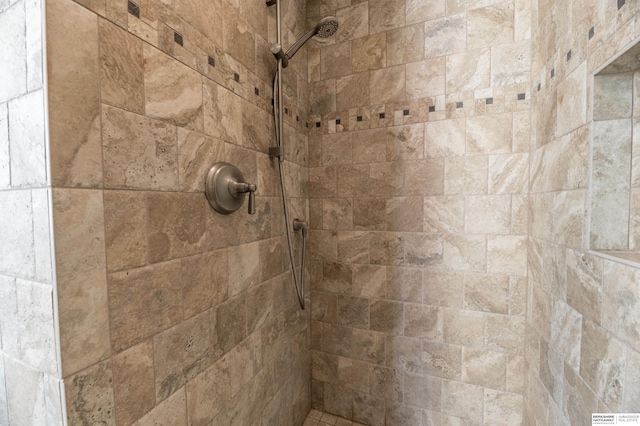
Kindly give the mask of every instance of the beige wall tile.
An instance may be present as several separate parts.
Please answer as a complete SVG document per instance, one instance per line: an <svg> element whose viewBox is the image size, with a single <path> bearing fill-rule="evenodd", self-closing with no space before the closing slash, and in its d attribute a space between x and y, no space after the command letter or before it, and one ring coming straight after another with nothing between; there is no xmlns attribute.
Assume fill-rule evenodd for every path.
<svg viewBox="0 0 640 426"><path fill-rule="evenodd" d="M386 204L386 229L389 231L418 231L422 230L423 218L423 199L420 197L396 197L388 200Z"/></svg>
<svg viewBox="0 0 640 426"><path fill-rule="evenodd" d="M443 341L447 343L460 345L466 348L481 348L484 346L485 334L485 317L483 313L466 310L454 309L444 309L443 332Z"/></svg>
<svg viewBox="0 0 640 426"><path fill-rule="evenodd" d="M500 273L521 276L525 276L527 271L527 241L526 237L520 236L508 236L489 236L487 248L487 264L488 272L493 273Z"/></svg>
<svg viewBox="0 0 640 426"><path fill-rule="evenodd" d="M370 84L370 96L373 101L377 103L399 102L404 100L406 96L406 92L405 67L401 65L393 67L389 67L378 70L371 71Z"/></svg>
<svg viewBox="0 0 640 426"><path fill-rule="evenodd" d="M571 73L563 82L558 85L558 102L556 136L562 135L586 123L586 98L587 94L586 85L586 64L583 64Z"/></svg>
<svg viewBox="0 0 640 426"><path fill-rule="evenodd" d="M228 263L229 297L235 296L258 284L261 280L261 267L260 263L261 257L261 243L255 242L256 243L245 244L238 246L228 248ZM280 249L280 252L272 260L279 258L281 261L281 247L275 245L274 249ZM263 246L263 251L272 247Z"/></svg>
<svg viewBox="0 0 640 426"><path fill-rule="evenodd" d="M455 54L447 56L446 65L446 72L447 78L446 85L447 93L480 89L486 88L490 86L490 49L477 49Z"/></svg>
<svg viewBox="0 0 640 426"><path fill-rule="evenodd" d="M104 105L102 117L104 181L105 187L112 188L147 189L158 189L169 190L177 188L178 178L176 131L174 126L136 114Z"/></svg>
<svg viewBox="0 0 640 426"><path fill-rule="evenodd" d="M404 306L402 303L382 300L377 300L370 303L370 326L371 330L383 332L398 335L403 333L403 310Z"/></svg>
<svg viewBox="0 0 640 426"><path fill-rule="evenodd" d="M388 128L386 142L386 157L387 161L412 160L423 158L424 136L424 126L421 124L416 124L412 125L400 126Z"/></svg>
<svg viewBox="0 0 640 426"><path fill-rule="evenodd" d="M590 245L593 249L626 249L629 241L628 228L628 216L630 177L628 173L619 173L620 170L629 170L631 162L630 154L632 124L630 119L593 122L592 155L592 170Z"/></svg>
<svg viewBox="0 0 640 426"><path fill-rule="evenodd" d="M201 131L203 130L203 98L202 77L195 71L173 59L157 49L145 44L143 48L144 62L145 114L150 117L162 119L179 126Z"/></svg>
<svg viewBox="0 0 640 426"><path fill-rule="evenodd" d="M386 267L377 265L354 265L353 274L353 294L357 296L379 298L384 298L386 293Z"/></svg>
<svg viewBox="0 0 640 426"><path fill-rule="evenodd" d="M381 33L353 40L351 49L352 55L351 59L352 63L352 70L354 73L386 67L387 62L386 59L386 33Z"/></svg>
<svg viewBox="0 0 640 426"><path fill-rule="evenodd" d="M145 108L144 93L143 50L143 44L141 40L108 21L100 19L99 23L101 82L102 101L111 105L134 112L142 114Z"/></svg>
<svg viewBox="0 0 640 426"><path fill-rule="evenodd" d="M187 419L186 396L185 388L181 388L181 389L159 404L153 409L133 424L136 426L168 426L172 425L179 426L187 425Z"/></svg>
<svg viewBox="0 0 640 426"><path fill-rule="evenodd" d="M353 4L349 7L341 8L336 11L336 16L340 24L338 31L336 34L336 41L341 42L341 41L357 39L368 35L369 26L368 5L367 1Z"/></svg>
<svg viewBox="0 0 640 426"><path fill-rule="evenodd" d="M403 163L398 161L394 162L374 163L370 165L370 193L375 194L380 197L389 197L402 195L404 188L404 176Z"/></svg>
<svg viewBox="0 0 640 426"><path fill-rule="evenodd" d="M323 136L322 141L322 165L327 166L339 164L348 164L352 162L352 137L351 133L337 133Z"/></svg>
<svg viewBox="0 0 640 426"><path fill-rule="evenodd" d="M627 352L627 358L626 381L623 409L627 412L633 412L638 409L640 402L640 389L637 384L640 383L640 356L637 351L629 350Z"/></svg>
<svg viewBox="0 0 640 426"><path fill-rule="evenodd" d="M470 196L465 198L465 232L472 234L505 234L509 233L511 226L511 196Z"/></svg>
<svg viewBox="0 0 640 426"><path fill-rule="evenodd" d="M67 405L67 416L70 424L96 424L115 425L114 410L112 363L107 360L96 364L71 376L66 379L65 394Z"/></svg>
<svg viewBox="0 0 640 426"><path fill-rule="evenodd" d="M102 182L100 143L100 65L98 53L98 23L97 16L72 1L63 0L47 1L47 42L50 125L52 181L54 185L69 186L98 187ZM78 73L77 69L82 69L83 73Z"/></svg>
<svg viewBox="0 0 640 426"><path fill-rule="evenodd" d="M484 400L483 418L486 423L495 424L521 424L523 416L523 399L522 395L507 393L489 389L485 389Z"/></svg>
<svg viewBox="0 0 640 426"><path fill-rule="evenodd" d="M501 44L513 41L514 35L514 6L513 2L503 2L483 8L473 9L467 13L467 32L468 36L467 43L468 49L472 49Z"/></svg>
<svg viewBox="0 0 640 426"><path fill-rule="evenodd" d="M405 0L393 0L389 1L377 0L373 0L369 2L369 30L372 34L397 28L405 25Z"/></svg>
<svg viewBox="0 0 640 426"><path fill-rule="evenodd" d="M351 232L343 232L338 234L338 257L346 262L355 263L368 263L369 257L370 235L366 232L355 231Z"/></svg>
<svg viewBox="0 0 640 426"><path fill-rule="evenodd" d="M434 196L434 197L424 197L424 217L423 230L426 232L433 232L462 233L464 230L464 198L452 196Z"/></svg>
<svg viewBox="0 0 640 426"><path fill-rule="evenodd" d="M494 194L506 194L504 193L518 194L527 193L528 185L529 158L528 154L503 154L505 155L489 156L489 176L488 180L489 188L489 193Z"/></svg>
<svg viewBox="0 0 640 426"><path fill-rule="evenodd" d="M228 284L229 280L228 269L228 250L218 250L216 251L181 259L182 294L184 306L184 314L186 319L209 308L218 305L228 298Z"/></svg>
<svg viewBox="0 0 640 426"><path fill-rule="evenodd" d="M369 72L363 72L356 74L350 75L337 79L336 84L336 109L339 111L346 110L350 108L363 107L370 105L369 92Z"/></svg>
<svg viewBox="0 0 640 426"><path fill-rule="evenodd" d="M483 116L471 117L467 119L466 128L466 150L467 154L498 154L511 152L512 140L512 114L507 113L489 116L490 118Z"/></svg>
<svg viewBox="0 0 640 426"><path fill-rule="evenodd" d="M425 98L430 96L443 95L445 92L445 57L429 59L424 61L408 63L406 72L407 86L407 99L416 99Z"/></svg>
<svg viewBox="0 0 640 426"><path fill-rule="evenodd" d="M406 403L412 405L426 409L439 411L442 397L441 390L441 384L442 380L428 376L405 372L404 375L404 395L406 395Z"/></svg>
<svg viewBox="0 0 640 426"><path fill-rule="evenodd" d="M445 161L445 195L464 194L486 194L488 190L488 185L486 176L488 175L488 156L469 156L467 157L448 157Z"/></svg>
<svg viewBox="0 0 640 426"><path fill-rule="evenodd" d="M420 269L395 267L386 267L386 298L394 300L407 301L407 302L420 300L422 293L422 288L423 274Z"/></svg>
<svg viewBox="0 0 640 426"><path fill-rule="evenodd" d="M424 33L424 25L418 24L401 28L397 30L390 31L386 34L387 54L387 62L388 66L392 66L410 62L414 62L423 58L425 48L424 47L425 40Z"/></svg>
<svg viewBox="0 0 640 426"><path fill-rule="evenodd" d="M443 236L444 245L443 256L443 262L450 268L457 271L470 272L484 272L486 268L486 237L479 235L454 235L453 234Z"/></svg>
<svg viewBox="0 0 640 426"><path fill-rule="evenodd" d="M215 353L213 347L213 334L211 328L216 325L216 321L211 311L207 311L153 336L153 364L155 380L155 393L157 401L162 401L183 386L189 380L208 367L219 353Z"/></svg>
<svg viewBox="0 0 640 426"><path fill-rule="evenodd" d="M104 224L104 212L102 194L97 191L87 191L58 189L53 192L54 233L56 240L56 268L58 283L57 291L58 297L63 376L75 373L105 358L110 354L109 337L109 320L106 271ZM87 239L85 235L93 235L92 239Z"/></svg>
<svg viewBox="0 0 640 426"><path fill-rule="evenodd" d="M522 355L524 351L524 333L525 323L524 318L515 316L486 315L486 347L489 349L513 354Z"/></svg>
<svg viewBox="0 0 640 426"><path fill-rule="evenodd" d="M413 304L407 304L405 307L405 315L404 336L425 339L432 341L442 341L443 335L442 325L443 323L443 313L441 309L428 306Z"/></svg>
<svg viewBox="0 0 640 426"><path fill-rule="evenodd" d="M149 218L147 234L149 239L149 261L156 262L171 259L201 252L206 248L206 214L208 210L205 200L200 194L158 193L148 193L147 198L148 218Z"/></svg>
<svg viewBox="0 0 640 426"><path fill-rule="evenodd" d="M419 0L406 0L406 18L407 24L419 23L426 21L445 15L445 0L439 0L426 3Z"/></svg>
<svg viewBox="0 0 640 426"><path fill-rule="evenodd" d="M600 398L613 410L619 410L623 402L622 398L626 384L625 376L626 348L608 332L586 318L582 325L582 335L580 359L580 375L596 394Z"/></svg>
<svg viewBox="0 0 640 426"><path fill-rule="evenodd" d="M463 352L463 359L462 378L463 382L473 384L491 389L504 390L506 386L507 362L507 356L502 353L494 352L478 349L465 348Z"/></svg>
<svg viewBox="0 0 640 426"><path fill-rule="evenodd" d="M574 370L565 365L564 372L563 412L570 422L577 423L589 421L590 416L587 412L593 408L589 407L595 407L597 403L597 399L593 392L578 374Z"/></svg>
<svg viewBox="0 0 640 426"><path fill-rule="evenodd" d="M151 340L147 340L113 357L113 378L116 421L125 424L129 424L141 417L148 411L155 406L154 374L153 367L154 360L153 355L153 345Z"/></svg>
<svg viewBox="0 0 640 426"><path fill-rule="evenodd" d="M240 14L235 8L229 7L223 7L224 19L223 23L224 33L223 42L224 50L244 66L253 70L255 63L255 36L250 26L245 20L245 16ZM207 25L211 26L211 21L207 21Z"/></svg>
<svg viewBox="0 0 640 426"><path fill-rule="evenodd" d="M640 281L638 277L638 270L634 268L622 264L609 261L605 261L603 276L602 322L602 326L614 333L618 338L622 339L632 348L636 350L640 349L640 341L638 337L640 334L640 324L636 316L631 312L637 312L636 307L638 303L637 299L629 296L635 294ZM619 303L622 299L626 300L624 304Z"/></svg>
<svg viewBox="0 0 640 426"><path fill-rule="evenodd" d="M466 120L463 118L456 118L456 119L428 122L424 124L425 132L425 157L444 157L463 156L465 153L466 129ZM409 72L409 64L406 71Z"/></svg>
<svg viewBox="0 0 640 426"><path fill-rule="evenodd" d="M367 329L369 326L369 303L368 299L339 295L337 299L337 323L340 325L350 326L350 327ZM361 390L365 392L368 390Z"/></svg>
<svg viewBox="0 0 640 426"><path fill-rule="evenodd" d="M164 329L177 324L182 320L182 312L181 293L179 276L180 270L180 261L173 261L137 269L109 274L109 302L111 325L111 336L112 346L115 351L125 349Z"/></svg>
<svg viewBox="0 0 640 426"><path fill-rule="evenodd" d="M633 90L633 74L629 73L623 74L599 75L594 77L593 92L593 120L601 120L627 118L632 116Z"/></svg>
<svg viewBox="0 0 640 426"><path fill-rule="evenodd" d="M512 43L507 43L493 46L491 50L491 78L492 86L505 86L523 83L528 83L530 79L531 57L531 44L529 38L524 40ZM515 1L516 5L526 3L521 1Z"/></svg>
<svg viewBox="0 0 640 426"><path fill-rule="evenodd" d="M205 79L203 87L204 130L206 134L210 135L228 142L234 143L240 145L242 142L243 131L241 122L232 118L239 117L242 113L242 103L240 97L221 86Z"/></svg>
<svg viewBox="0 0 640 426"><path fill-rule="evenodd" d="M148 261L147 250L148 250L146 233L147 219L146 199L145 194L128 191L104 191L104 215L107 259L107 268L112 271L147 265Z"/></svg>
<svg viewBox="0 0 640 426"><path fill-rule="evenodd" d="M321 78L324 80L338 77L342 77L351 74L351 42L347 41L345 42L326 46L321 49L321 62L320 66L321 70Z"/></svg>
<svg viewBox="0 0 640 426"><path fill-rule="evenodd" d="M445 18L436 19L425 22L425 58L432 58L461 52L466 49L466 14L452 15Z"/></svg>
<svg viewBox="0 0 640 426"><path fill-rule="evenodd" d="M453 381L443 381L442 394L442 410L443 412L474 421L482 415L484 394L482 387L472 385Z"/></svg>
<svg viewBox="0 0 640 426"><path fill-rule="evenodd" d="M465 274L464 285L465 289L464 293L465 307L469 309L506 314L508 313L509 279L505 276L477 275Z"/></svg>
<svg viewBox="0 0 640 426"><path fill-rule="evenodd" d="M422 373L453 380L461 380L462 362L462 347L440 343L423 341L422 348L422 366L421 371Z"/></svg>

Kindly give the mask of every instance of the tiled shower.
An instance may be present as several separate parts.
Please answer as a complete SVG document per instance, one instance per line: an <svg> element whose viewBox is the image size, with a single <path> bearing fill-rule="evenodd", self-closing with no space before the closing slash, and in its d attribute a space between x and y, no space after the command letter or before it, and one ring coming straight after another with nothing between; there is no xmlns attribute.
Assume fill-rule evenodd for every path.
<svg viewBox="0 0 640 426"><path fill-rule="evenodd" d="M0 0L0 348L0 425L302 425L311 409L369 425L590 425L591 412L640 412L640 274L633 260L640 207L635 187L638 67L619 70L621 82L603 95L600 70L640 38L637 0L282 0L285 47L291 44L323 17L336 15L340 26L334 37L310 41L283 72L287 188L293 216L310 220L307 272L310 307L299 309L289 265L277 168L267 151L274 143L272 103L274 11L261 0ZM628 232L627 254L607 252L592 242L601 169L591 147L608 143L592 130L610 104L617 106L615 119L631 123L626 129L629 214L618 224ZM218 161L233 163L257 186L255 216L242 209L226 217L211 210L203 193L205 173Z"/></svg>

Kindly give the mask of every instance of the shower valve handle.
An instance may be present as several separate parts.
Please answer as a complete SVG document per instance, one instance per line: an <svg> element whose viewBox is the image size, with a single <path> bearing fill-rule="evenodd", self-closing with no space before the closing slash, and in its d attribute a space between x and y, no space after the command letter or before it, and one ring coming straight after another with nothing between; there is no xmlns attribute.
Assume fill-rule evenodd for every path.
<svg viewBox="0 0 640 426"><path fill-rule="evenodd" d="M225 162L218 162L212 166L207 175L205 183L205 194L208 201L212 208L221 214L230 214L236 211L243 205L246 193L249 193L249 197L248 210L249 214L255 214L256 208L255 193L257 189L256 185L245 182L243 174L234 166Z"/></svg>
<svg viewBox="0 0 640 426"><path fill-rule="evenodd" d="M257 186L255 184L251 184L244 182L230 182L230 192L241 193L249 193L248 213L254 215L256 212L255 191L257 190Z"/></svg>

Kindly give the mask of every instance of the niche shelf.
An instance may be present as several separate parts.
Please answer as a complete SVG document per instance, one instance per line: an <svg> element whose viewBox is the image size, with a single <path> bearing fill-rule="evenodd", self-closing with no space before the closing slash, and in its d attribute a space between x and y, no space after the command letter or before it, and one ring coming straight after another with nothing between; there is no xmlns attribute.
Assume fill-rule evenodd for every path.
<svg viewBox="0 0 640 426"><path fill-rule="evenodd" d="M640 42L634 44L601 70L594 75L592 136L591 153L589 244L590 250L607 257L640 266Z"/></svg>

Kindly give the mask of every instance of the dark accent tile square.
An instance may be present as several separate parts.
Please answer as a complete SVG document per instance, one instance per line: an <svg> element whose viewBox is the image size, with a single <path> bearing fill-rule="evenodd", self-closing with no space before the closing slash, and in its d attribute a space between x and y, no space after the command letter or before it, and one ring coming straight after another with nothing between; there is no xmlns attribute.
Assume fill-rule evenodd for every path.
<svg viewBox="0 0 640 426"><path fill-rule="evenodd" d="M300 116L296 115L296 122L299 122L299 117Z"/></svg>
<svg viewBox="0 0 640 426"><path fill-rule="evenodd" d="M234 79L237 83L238 82L240 81L240 75L238 73L234 73Z"/></svg>
<svg viewBox="0 0 640 426"><path fill-rule="evenodd" d="M319 128L321 126L321 122L316 122L316 128Z"/></svg>
<svg viewBox="0 0 640 426"><path fill-rule="evenodd" d="M128 13L138 18L140 17L140 10L139 6L134 3L130 1L128 1Z"/></svg>
<svg viewBox="0 0 640 426"><path fill-rule="evenodd" d="M435 112L436 108L435 110L435 106L429 106L428 111L431 112Z"/></svg>
<svg viewBox="0 0 640 426"><path fill-rule="evenodd" d="M255 87L254 90L255 95L258 96L259 96L260 92L259 88Z"/></svg>
<svg viewBox="0 0 640 426"><path fill-rule="evenodd" d="M493 104L493 99L491 96L490 98L486 98L485 103L488 105Z"/></svg>
<svg viewBox="0 0 640 426"><path fill-rule="evenodd" d="M537 88L538 91L542 90L541 89L541 83L538 83Z"/></svg>
<svg viewBox="0 0 640 426"><path fill-rule="evenodd" d="M555 75L555 69L552 69L550 73L550 77L553 78Z"/></svg>
<svg viewBox="0 0 640 426"><path fill-rule="evenodd" d="M463 102L456 102L456 108L463 108Z"/></svg>
<svg viewBox="0 0 640 426"><path fill-rule="evenodd" d="M305 127L308 128L309 127L309 123L307 123L309 122L305 123Z"/></svg>
<svg viewBox="0 0 640 426"><path fill-rule="evenodd" d="M405 109L404 111L403 109L403 114L404 116L408 116L410 114L410 110L409 109Z"/></svg>
<svg viewBox="0 0 640 426"><path fill-rule="evenodd" d="M571 60L572 56L572 52L570 49L567 53L566 58L567 56L567 61Z"/></svg>
<svg viewBox="0 0 640 426"><path fill-rule="evenodd" d="M588 34L588 38L589 40L593 38L595 34L595 28L592 26L589 30Z"/></svg>
<svg viewBox="0 0 640 426"><path fill-rule="evenodd" d="M289 112L288 108L285 108L285 114L288 115L289 113Z"/></svg>
<svg viewBox="0 0 640 426"><path fill-rule="evenodd" d="M174 32L174 42L179 45L182 46L183 46L183 36L180 34L176 32Z"/></svg>
<svg viewBox="0 0 640 426"><path fill-rule="evenodd" d="M617 6L618 10L623 6L624 6L626 1L624 0L618 0L617 2Z"/></svg>
<svg viewBox="0 0 640 426"><path fill-rule="evenodd" d="M274 104L274 100L272 97L271 101L271 105L273 108Z"/></svg>
<svg viewBox="0 0 640 426"><path fill-rule="evenodd" d="M385 117L385 113L380 113L379 116L380 119L384 119Z"/></svg>
<svg viewBox="0 0 640 426"><path fill-rule="evenodd" d="M517 99L520 100L525 100L526 98L526 94L524 93L520 93L517 95Z"/></svg>
<svg viewBox="0 0 640 426"><path fill-rule="evenodd" d="M213 67L215 67L215 58L211 57L213 56L208 56L208 64Z"/></svg>
<svg viewBox="0 0 640 426"><path fill-rule="evenodd" d="M340 125L341 123L341 119L336 119L335 122L336 125Z"/></svg>
<svg viewBox="0 0 640 426"><path fill-rule="evenodd" d="M362 122L363 120L363 118L360 114L358 117L357 115L357 120L358 122Z"/></svg>

